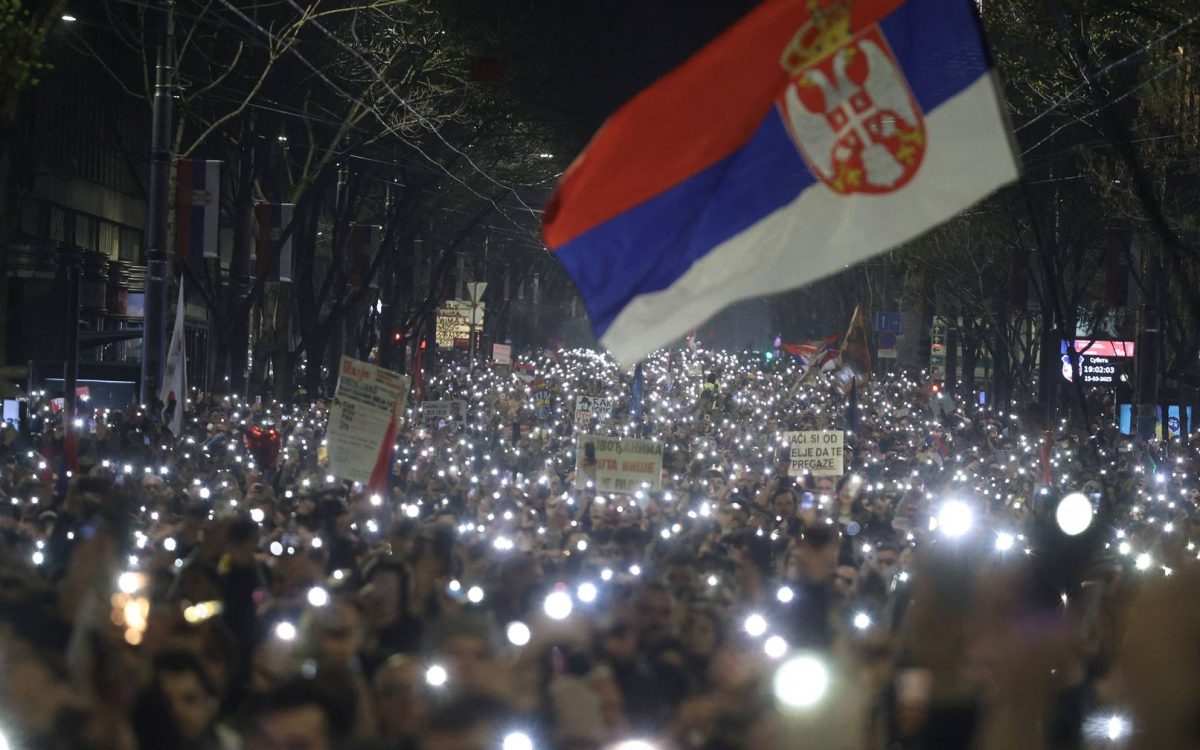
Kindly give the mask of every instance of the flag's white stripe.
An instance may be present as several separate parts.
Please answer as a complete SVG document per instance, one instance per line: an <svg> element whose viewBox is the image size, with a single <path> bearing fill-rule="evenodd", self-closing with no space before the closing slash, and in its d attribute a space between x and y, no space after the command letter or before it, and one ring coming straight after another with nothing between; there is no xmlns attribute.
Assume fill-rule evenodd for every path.
<svg viewBox="0 0 1200 750"><path fill-rule="evenodd" d="M992 75L986 75L926 116L927 150L919 172L907 186L892 194L840 196L819 182L790 203L713 249L667 289L635 297L616 318L601 340L619 361L629 365L653 350L684 335L732 302L795 288L836 272L908 240L946 220L1017 177L1017 168Z"/></svg>

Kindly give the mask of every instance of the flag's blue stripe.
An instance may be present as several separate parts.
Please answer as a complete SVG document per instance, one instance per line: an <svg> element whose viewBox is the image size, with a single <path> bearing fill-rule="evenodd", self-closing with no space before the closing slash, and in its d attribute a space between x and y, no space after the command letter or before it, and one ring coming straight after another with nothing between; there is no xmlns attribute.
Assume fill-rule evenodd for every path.
<svg viewBox="0 0 1200 750"><path fill-rule="evenodd" d="M556 250L555 255L575 281L598 336L602 336L627 303L635 296L661 291L675 282L699 259L719 245L789 203L815 182L775 109L771 110L747 145L694 176L598 226ZM988 59L968 0L910 0L880 23L922 111L927 114L977 80L988 68Z"/></svg>
<svg viewBox="0 0 1200 750"><path fill-rule="evenodd" d="M969 0L909 0L881 22L880 27L899 63L922 112L927 114L974 83L990 66L982 37Z"/></svg>
<svg viewBox="0 0 1200 750"><path fill-rule="evenodd" d="M717 245L792 201L801 191L816 182L773 108L746 146L680 184L594 228L556 250L555 255L575 281L598 336L602 335L631 297L666 288L676 281L691 265Z"/></svg>

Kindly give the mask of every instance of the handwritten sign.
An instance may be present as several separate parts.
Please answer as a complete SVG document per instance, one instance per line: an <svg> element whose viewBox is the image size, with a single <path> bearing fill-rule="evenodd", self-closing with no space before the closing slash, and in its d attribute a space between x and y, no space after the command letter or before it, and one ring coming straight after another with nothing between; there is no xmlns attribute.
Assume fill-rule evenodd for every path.
<svg viewBox="0 0 1200 750"><path fill-rule="evenodd" d="M615 405L615 399L611 397L581 396L577 396L574 423L576 430L585 431L589 428L592 418L605 419L610 415Z"/></svg>
<svg viewBox="0 0 1200 750"><path fill-rule="evenodd" d="M394 440L396 415L404 411L410 384L409 378L379 367L343 356L338 381L327 430L327 441L330 469L333 474L341 478L368 484L381 456L386 457Z"/></svg>
<svg viewBox="0 0 1200 750"><path fill-rule="evenodd" d="M844 444L844 435L843 431L823 430L815 431L793 431L785 433L790 453L789 476L795 477L807 474L814 476L839 476L843 474Z"/></svg>
<svg viewBox="0 0 1200 750"><path fill-rule="evenodd" d="M472 303L468 300L446 300L438 308L436 318L435 339L439 348L448 349L455 347L455 339L462 339L469 343L472 329L478 330L482 328L485 315L485 304L480 302L472 313ZM475 316L472 325L472 314Z"/></svg>
<svg viewBox="0 0 1200 750"><path fill-rule="evenodd" d="M575 489L586 489L590 480L595 491L602 493L633 493L640 490L655 491L661 489L661 476L663 459L661 443L647 439L621 438L581 435L577 442Z"/></svg>

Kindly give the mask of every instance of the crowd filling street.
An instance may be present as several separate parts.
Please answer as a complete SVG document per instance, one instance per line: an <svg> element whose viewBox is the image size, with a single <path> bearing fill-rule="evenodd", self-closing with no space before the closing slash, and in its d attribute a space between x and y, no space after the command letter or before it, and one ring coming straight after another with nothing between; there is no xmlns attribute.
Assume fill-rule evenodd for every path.
<svg viewBox="0 0 1200 750"><path fill-rule="evenodd" d="M464 408L425 414L413 394L396 431L387 486L369 489L331 474L326 432L331 400L245 402L193 390L178 436L156 410L78 408L78 469L67 476L62 414L44 394L31 395L28 420L3 427L0 455L0 748L210 748L223 750L657 748L1186 748L1200 743L1199 605L1200 453L1181 436L1147 442L1120 433L1097 398L1086 426L1080 414L1057 416L1049 429L1039 409L938 392L923 373L875 375L848 388L830 375L759 355L683 350L656 353L635 376L592 351L547 352L510 367L443 365L424 375L424 403L462 400ZM655 480L608 491L604 448L648 442ZM796 435L833 435L809 471L800 459Z"/></svg>

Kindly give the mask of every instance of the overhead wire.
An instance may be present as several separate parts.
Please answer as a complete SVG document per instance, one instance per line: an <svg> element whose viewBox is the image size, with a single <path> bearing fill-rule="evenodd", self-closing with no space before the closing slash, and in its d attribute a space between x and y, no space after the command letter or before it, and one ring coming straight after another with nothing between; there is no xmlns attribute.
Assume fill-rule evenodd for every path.
<svg viewBox="0 0 1200 750"><path fill-rule="evenodd" d="M1152 48L1160 44L1200 20L1199 13L1175 28L1163 34L1141 47L1114 61L1098 71L1096 76L1103 76L1115 69L1140 58ZM1014 133L1019 132L1041 120L1088 86L1088 81L1081 83L1055 101L1041 112L1029 120L1014 128Z"/></svg>
<svg viewBox="0 0 1200 750"><path fill-rule="evenodd" d="M426 153L419 145L407 138L388 122L377 108L341 88L331 80L296 49L294 45L283 46L289 53L301 62L336 93L358 104L374 115L387 132L415 151L472 194L490 204L507 221L523 231L529 231L518 223L501 208L494 199L479 192L433 157ZM281 42L276 35L240 11L227 0L219 0L220 3L261 34L276 43ZM536 217L536 213L521 201L522 205ZM449 145L439 132L437 134L441 140ZM473 167L475 163L468 158ZM502 186L511 191L510 187ZM490 180L490 176L484 175Z"/></svg>
<svg viewBox="0 0 1200 750"><path fill-rule="evenodd" d="M537 212L526 204L514 188L497 180L478 166L470 156L450 143L433 122L401 96L366 57L333 34L318 20L312 18L309 22L330 40L350 54L368 69L371 73L395 99L448 148L467 162L475 172L499 188L509 191L530 214L537 218ZM305 12L294 0L284 0L303 16Z"/></svg>

